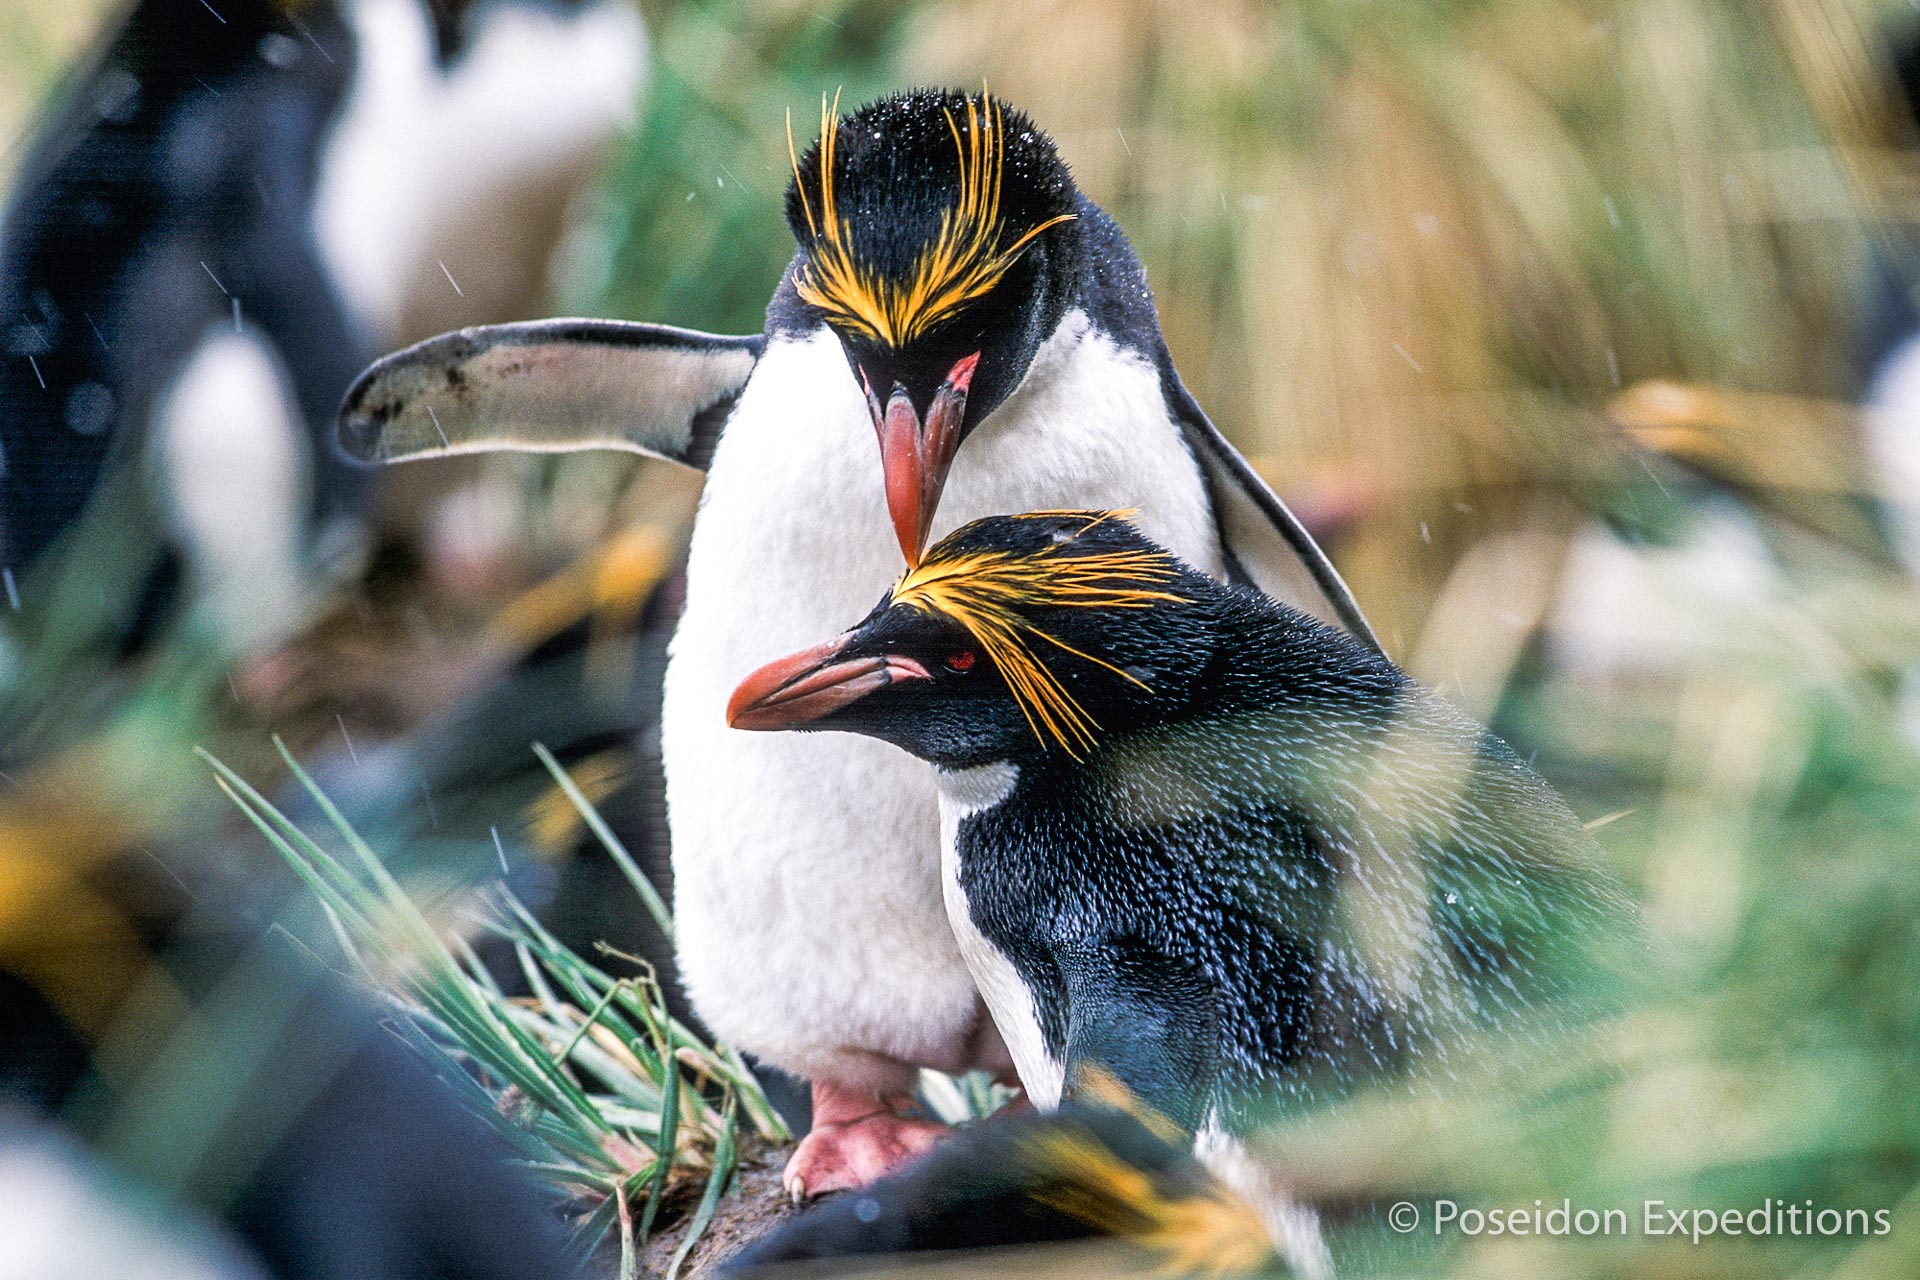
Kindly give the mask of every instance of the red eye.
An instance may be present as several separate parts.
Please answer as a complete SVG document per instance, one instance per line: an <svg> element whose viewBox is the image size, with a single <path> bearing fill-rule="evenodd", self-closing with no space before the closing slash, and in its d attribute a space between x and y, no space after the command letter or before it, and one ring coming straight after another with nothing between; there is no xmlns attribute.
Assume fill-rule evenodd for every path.
<svg viewBox="0 0 1920 1280"><path fill-rule="evenodd" d="M972 669L977 661L976 655L971 651L958 651L946 657L945 666L951 671L963 673Z"/></svg>

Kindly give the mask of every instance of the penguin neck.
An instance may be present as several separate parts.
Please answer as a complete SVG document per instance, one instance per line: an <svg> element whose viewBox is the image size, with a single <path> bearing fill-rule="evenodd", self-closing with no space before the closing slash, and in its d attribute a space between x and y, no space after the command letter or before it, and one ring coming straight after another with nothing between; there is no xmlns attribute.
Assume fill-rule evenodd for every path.
<svg viewBox="0 0 1920 1280"><path fill-rule="evenodd" d="M1106 211L1082 193L1079 198L1072 245L1061 256L1061 267L1067 278L1060 290L1062 320L1076 312L1083 313L1094 327L1121 351L1152 366L1160 374L1172 371L1144 268L1122 229Z"/></svg>
<svg viewBox="0 0 1920 1280"><path fill-rule="evenodd" d="M1045 1110L1059 1105L1064 1079L1062 1056L1049 1050L1033 990L1008 953L1004 936L993 926L991 908L977 907L968 890L981 876L980 858L994 859L991 845L969 847L963 827L1003 806L1020 786L1022 767L1004 760L963 768L936 768L936 783L940 800L942 898L956 943L1032 1103ZM1005 877L989 869L985 876L989 900L999 897L994 885L1005 883Z"/></svg>
<svg viewBox="0 0 1920 1280"><path fill-rule="evenodd" d="M962 862L962 827L1002 807L1019 789L1022 776L1021 765L1005 760L957 768L935 766L935 777L939 806L943 877L953 881Z"/></svg>

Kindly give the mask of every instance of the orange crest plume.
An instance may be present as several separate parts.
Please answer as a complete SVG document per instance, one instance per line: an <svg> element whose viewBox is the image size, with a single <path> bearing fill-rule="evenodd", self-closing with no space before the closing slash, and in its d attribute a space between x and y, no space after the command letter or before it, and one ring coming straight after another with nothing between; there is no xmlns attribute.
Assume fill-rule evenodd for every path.
<svg viewBox="0 0 1920 1280"><path fill-rule="evenodd" d="M890 602L948 616L971 633L1001 672L1037 739L1079 760L1092 749L1099 726L1040 658L1035 642L1042 642L1105 669L1145 689L1144 683L1104 660L1073 647L1032 625L1023 611L1040 607L1139 609L1162 603L1185 603L1185 598L1153 586L1178 579L1180 570L1170 556L1158 551L1128 550L1075 555L1070 550L1074 539L1107 520L1126 517L1124 512L1034 512L1017 519L1080 517L1086 521L1072 537L1031 552L949 549L952 538L935 546L894 587Z"/></svg>
<svg viewBox="0 0 1920 1280"><path fill-rule="evenodd" d="M1000 210L1004 161L1001 106L989 96L968 100L965 129L950 111L946 113L959 165L959 198L943 214L935 238L922 249L905 282L888 279L857 257L835 204L835 160L839 94L829 105L823 95L819 151L820 207L817 213L802 181L788 114L789 153L812 239L807 262L795 279L798 296L841 324L897 351L992 290L1038 235L1056 224L1073 220L1078 215L1062 213L1022 232L1007 226Z"/></svg>

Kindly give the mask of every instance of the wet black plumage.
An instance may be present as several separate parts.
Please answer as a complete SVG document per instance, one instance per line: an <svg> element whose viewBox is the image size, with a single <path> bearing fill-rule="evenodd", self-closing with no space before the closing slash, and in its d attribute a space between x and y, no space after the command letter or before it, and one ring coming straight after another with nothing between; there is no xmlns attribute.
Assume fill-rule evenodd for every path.
<svg viewBox="0 0 1920 1280"><path fill-rule="evenodd" d="M972 351L983 356L967 400L963 432L985 419L1018 386L1038 349L1072 306L1093 304L1102 320L1129 339L1152 334L1143 351L1158 345L1158 329L1137 261L1112 221L1076 189L1050 138L1023 113L989 98L948 90L922 89L889 97L859 109L799 154L786 196L786 218L800 249L768 308L769 331L802 334L821 324L823 311L808 302L799 284L821 276L821 261L837 243L867 274L875 294L908 295L927 246L938 240L943 221L963 204L954 129L998 140L1005 168L990 215L1001 248L1040 228L995 285L939 324L892 342L832 315L850 363L883 400L893 382L900 381L923 413L952 364ZM823 231L826 173L822 151L828 137L835 139L831 177L842 235L830 241ZM1138 288L1112 299L1101 297L1102 262L1112 259Z"/></svg>

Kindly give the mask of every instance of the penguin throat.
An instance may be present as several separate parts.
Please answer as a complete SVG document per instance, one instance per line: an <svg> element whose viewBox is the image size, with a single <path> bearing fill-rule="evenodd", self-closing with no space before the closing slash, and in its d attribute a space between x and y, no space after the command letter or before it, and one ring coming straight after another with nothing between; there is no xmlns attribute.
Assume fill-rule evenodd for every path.
<svg viewBox="0 0 1920 1280"><path fill-rule="evenodd" d="M998 761L962 768L936 768L936 784L944 807L950 808L957 817L964 818L997 807L1012 793L1020 777L1020 768L1008 761Z"/></svg>

